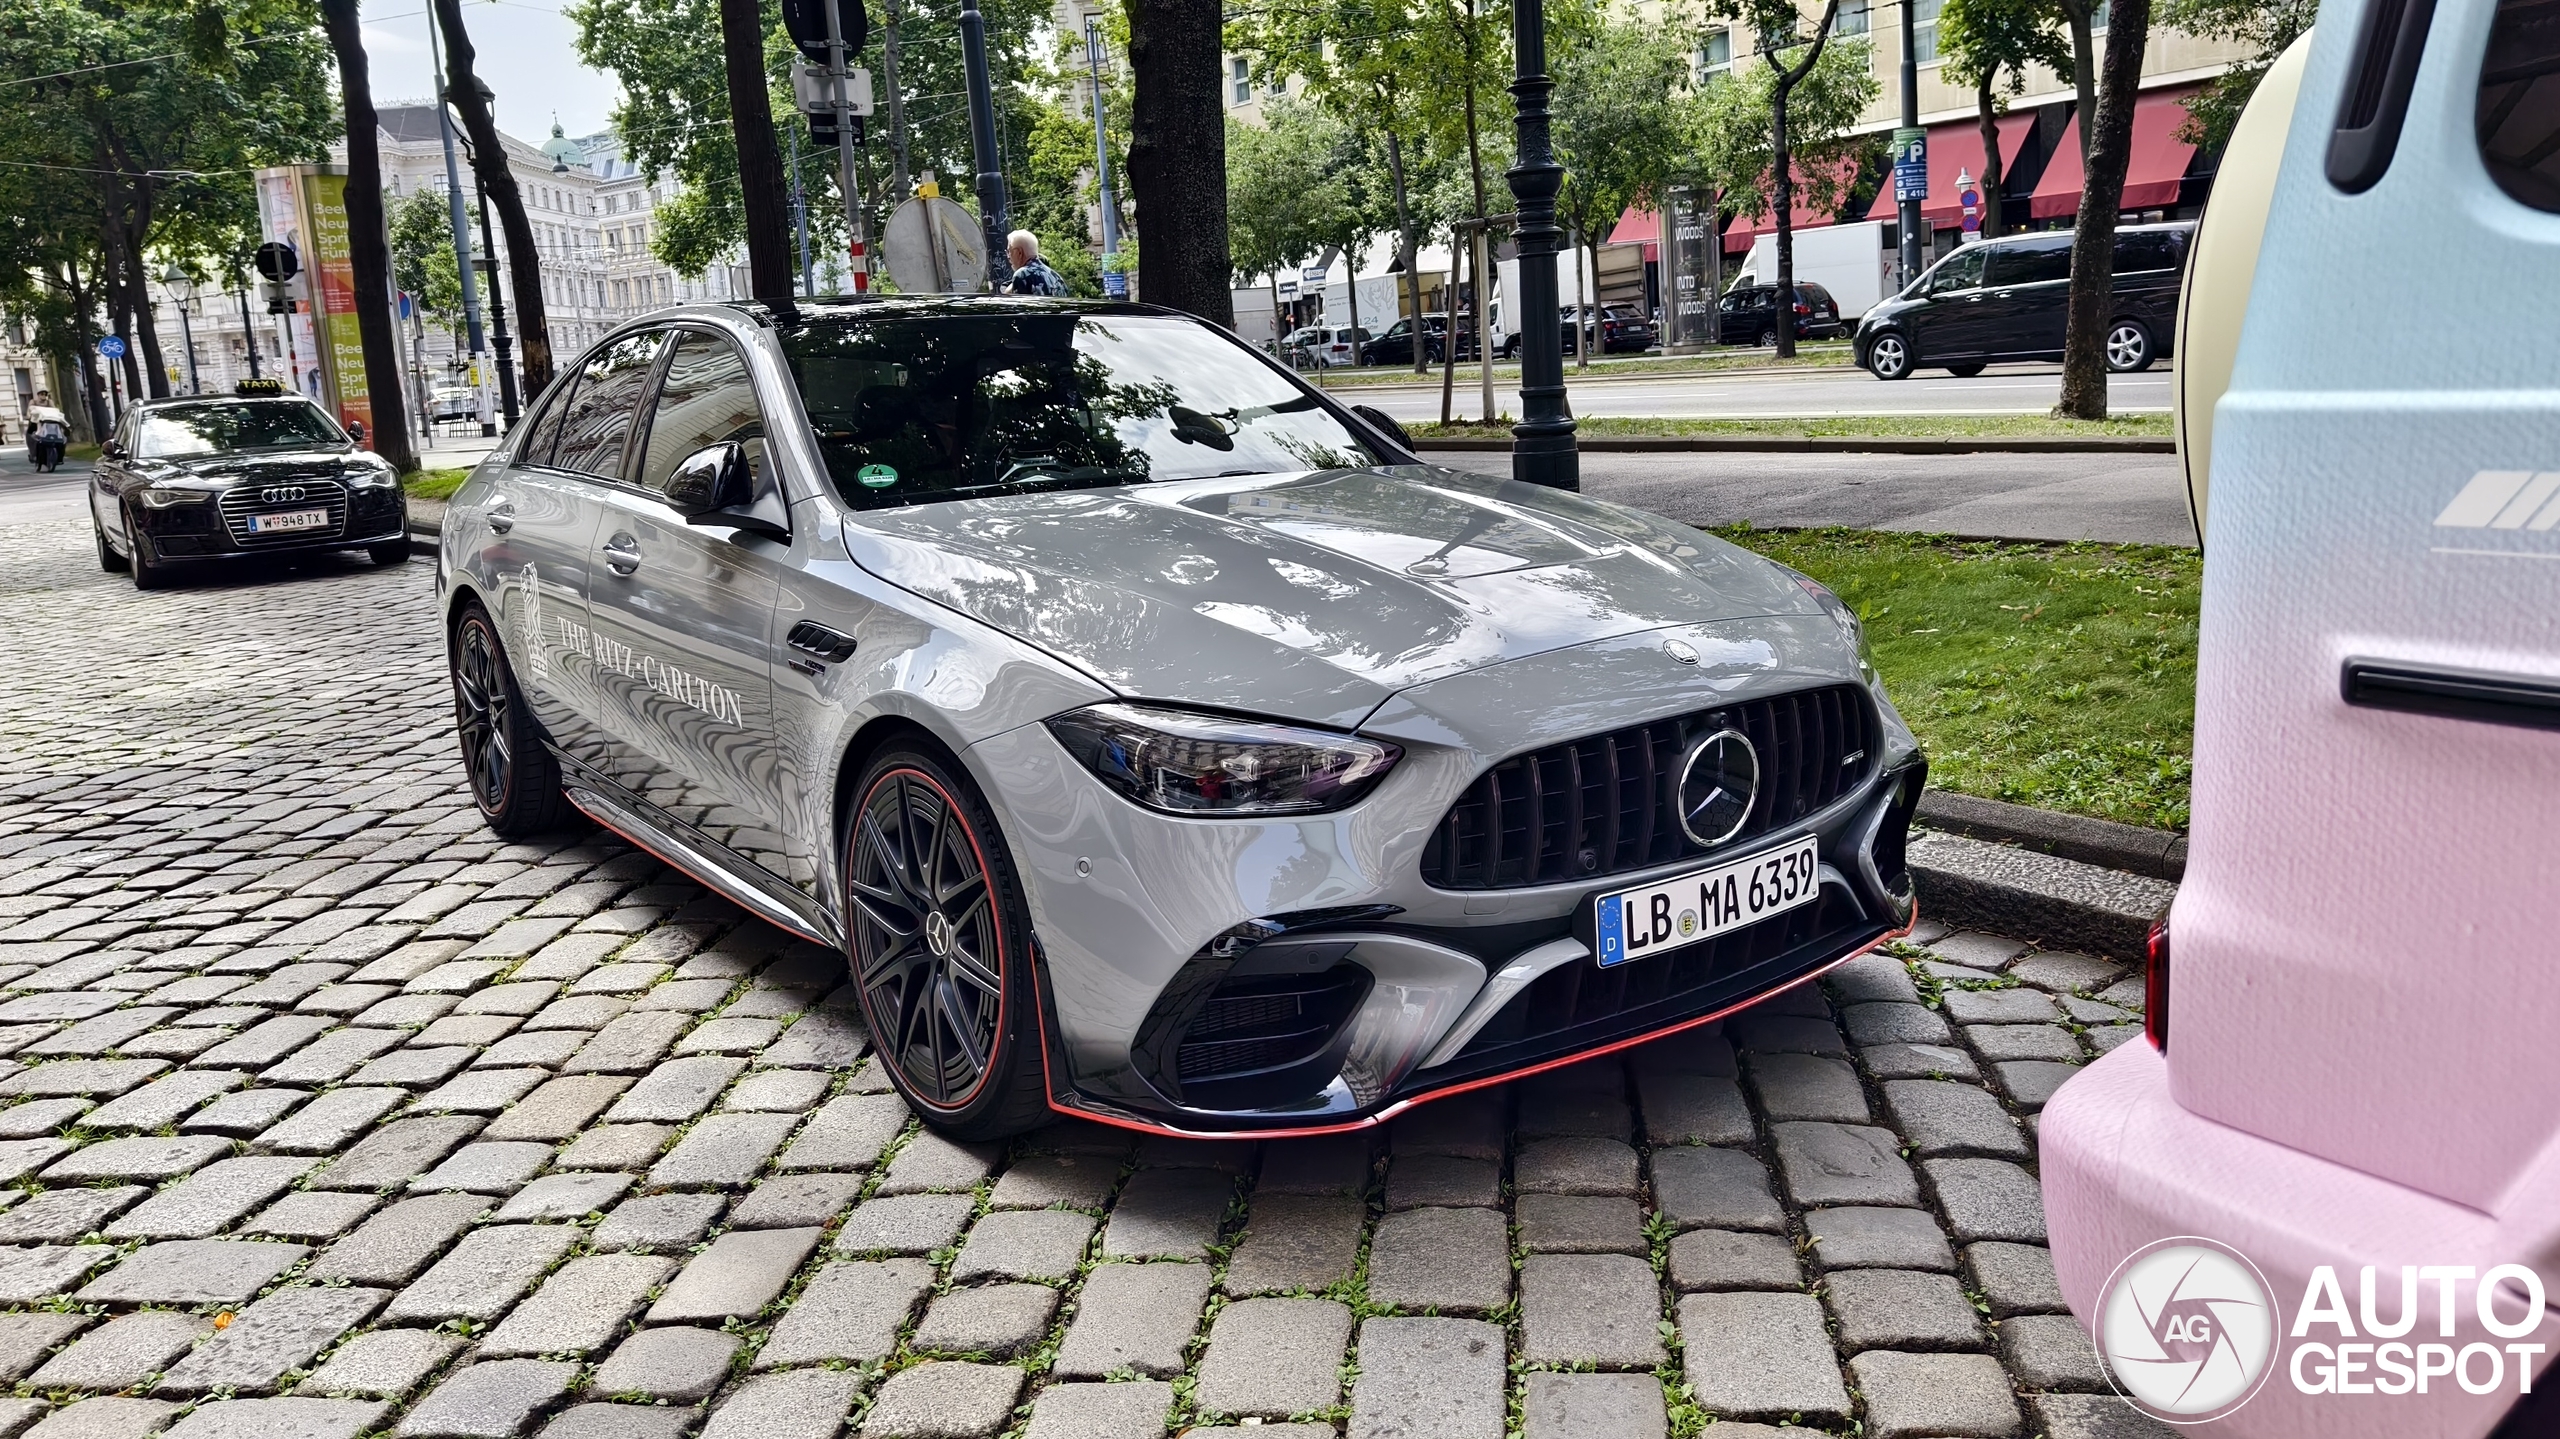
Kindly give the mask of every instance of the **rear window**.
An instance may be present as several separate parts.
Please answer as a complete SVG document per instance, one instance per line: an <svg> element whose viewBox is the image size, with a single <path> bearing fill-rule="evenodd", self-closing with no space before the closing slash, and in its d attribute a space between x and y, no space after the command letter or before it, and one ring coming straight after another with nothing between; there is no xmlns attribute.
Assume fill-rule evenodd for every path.
<svg viewBox="0 0 2560 1439"><path fill-rule="evenodd" d="M2115 271L2118 275L2147 272L2170 271L2180 268L2183 252L2183 234L2175 231L2136 231L2116 236Z"/></svg>

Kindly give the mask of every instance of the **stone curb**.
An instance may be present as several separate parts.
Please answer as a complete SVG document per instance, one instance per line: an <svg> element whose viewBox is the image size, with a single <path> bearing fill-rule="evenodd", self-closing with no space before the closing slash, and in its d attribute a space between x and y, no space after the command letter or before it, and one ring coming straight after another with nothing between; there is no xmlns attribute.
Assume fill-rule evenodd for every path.
<svg viewBox="0 0 2560 1439"><path fill-rule="evenodd" d="M2167 438L2041 437L2026 436L1942 437L1843 436L1833 437L1769 436L1603 437L1578 438L1578 448L1590 452L1670 453L1697 452L1949 454L1976 453L2105 453L2174 454L2175 441ZM1513 445L1511 438L1440 438L1416 440L1415 449L1426 456L1429 451L1508 451Z"/></svg>
<svg viewBox="0 0 2560 1439"><path fill-rule="evenodd" d="M1961 927L1992 929L2055 949L2072 950L2126 962L2141 961L2150 925L2174 897L2178 887L2169 881L1960 835L1920 829L1913 834L1907 851L1924 918Z"/></svg>
<svg viewBox="0 0 2560 1439"><path fill-rule="evenodd" d="M2141 876L2176 882L2183 878L2188 840L2181 834L1938 790L1924 792L1917 809L1917 820L1932 829L2015 846Z"/></svg>

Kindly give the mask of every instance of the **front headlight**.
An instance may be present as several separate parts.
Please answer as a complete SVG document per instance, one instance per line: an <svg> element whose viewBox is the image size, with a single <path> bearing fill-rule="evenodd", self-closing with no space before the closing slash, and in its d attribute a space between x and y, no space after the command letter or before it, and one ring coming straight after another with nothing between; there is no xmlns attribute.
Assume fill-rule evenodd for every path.
<svg viewBox="0 0 2560 1439"><path fill-rule="evenodd" d="M164 509L184 505L196 505L208 503L213 496L204 490L171 486L156 482L139 491L139 497L147 508Z"/></svg>
<svg viewBox="0 0 2560 1439"><path fill-rule="evenodd" d="M1829 615L1855 652L1864 678L1872 685L1877 678L1872 651L1858 616L1835 592L1820 582L1800 572L1790 571L1799 586L1815 599Z"/></svg>
<svg viewBox="0 0 2560 1439"><path fill-rule="evenodd" d="M1284 815L1317 813L1345 807L1366 794L1402 754L1398 746L1350 735L1173 710L1114 703L1092 706L1048 719L1047 726L1067 751L1109 785L1138 804L1167 813L1190 815Z"/></svg>
<svg viewBox="0 0 2560 1439"><path fill-rule="evenodd" d="M397 475L387 463L378 462L368 465L353 465L342 470L343 477L349 485L357 487L388 487L397 483Z"/></svg>

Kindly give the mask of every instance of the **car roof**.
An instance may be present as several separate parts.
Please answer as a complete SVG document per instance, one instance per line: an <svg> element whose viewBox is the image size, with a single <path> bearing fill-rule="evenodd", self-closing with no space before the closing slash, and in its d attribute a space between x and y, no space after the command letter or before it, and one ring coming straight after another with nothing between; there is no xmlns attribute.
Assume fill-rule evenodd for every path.
<svg viewBox="0 0 2560 1439"><path fill-rule="evenodd" d="M279 395L194 394L163 397L141 401L130 407L138 411L149 411L193 405L214 404L264 405L269 404L299 404L318 408L316 402L304 395L288 393Z"/></svg>

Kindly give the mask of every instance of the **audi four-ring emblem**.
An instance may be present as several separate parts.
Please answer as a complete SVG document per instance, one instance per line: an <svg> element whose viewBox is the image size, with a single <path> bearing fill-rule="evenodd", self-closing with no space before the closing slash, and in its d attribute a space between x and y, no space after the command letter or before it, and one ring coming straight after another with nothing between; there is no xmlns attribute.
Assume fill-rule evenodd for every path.
<svg viewBox="0 0 2560 1439"><path fill-rule="evenodd" d="M264 488L260 493L260 499L262 503L272 504L299 501L306 498L306 489L302 486L276 486Z"/></svg>

